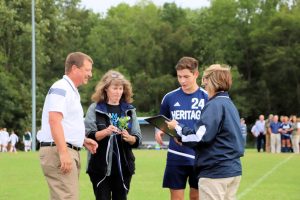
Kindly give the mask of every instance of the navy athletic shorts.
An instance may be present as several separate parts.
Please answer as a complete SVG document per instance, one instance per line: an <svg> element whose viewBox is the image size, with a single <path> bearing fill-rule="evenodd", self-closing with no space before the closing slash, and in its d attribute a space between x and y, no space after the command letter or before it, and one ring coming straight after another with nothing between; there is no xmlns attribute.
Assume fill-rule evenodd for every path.
<svg viewBox="0 0 300 200"><path fill-rule="evenodd" d="M282 139L286 140L291 138L289 134L283 134L281 135L281 139Z"/></svg>
<svg viewBox="0 0 300 200"><path fill-rule="evenodd" d="M163 182L163 188L178 189L185 189L187 180L188 180L190 187L193 188L198 189L198 179L194 171L193 166L183 166L185 165L177 166L173 166L167 165L165 170Z"/></svg>

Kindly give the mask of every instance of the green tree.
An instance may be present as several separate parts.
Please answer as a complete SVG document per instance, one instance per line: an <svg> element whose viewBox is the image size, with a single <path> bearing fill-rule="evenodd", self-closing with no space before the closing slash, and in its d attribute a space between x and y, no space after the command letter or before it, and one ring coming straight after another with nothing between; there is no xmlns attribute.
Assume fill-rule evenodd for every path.
<svg viewBox="0 0 300 200"><path fill-rule="evenodd" d="M299 11L294 7L291 8L284 4L283 4L278 12L271 16L269 21L261 29L261 34L255 36L261 43L258 50L263 53L257 58L261 65L262 71L261 79L265 80L266 82L268 98L267 104L270 106L267 111L277 110L281 106L281 110L276 111L280 114L290 114L295 113L299 114L300 100L298 95L299 91L300 77L299 79L300 71L299 65L300 45L300 41L299 37L300 33L300 18ZM284 100L280 98L284 96Z"/></svg>

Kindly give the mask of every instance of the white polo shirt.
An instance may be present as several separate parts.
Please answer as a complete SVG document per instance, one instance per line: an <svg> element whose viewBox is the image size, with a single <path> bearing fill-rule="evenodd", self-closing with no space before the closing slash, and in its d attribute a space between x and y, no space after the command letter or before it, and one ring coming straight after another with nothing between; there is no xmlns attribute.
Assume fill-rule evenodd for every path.
<svg viewBox="0 0 300 200"><path fill-rule="evenodd" d="M41 131L39 134L39 142L53 142L53 140L49 123L49 112L53 111L62 113L63 117L62 124L64 132L65 141L77 147L82 147L83 145L85 135L84 116L83 110L80 101L80 95L77 89L72 81L68 76L64 75L63 78L53 84L49 90L47 95L45 99L42 116L42 124Z"/></svg>

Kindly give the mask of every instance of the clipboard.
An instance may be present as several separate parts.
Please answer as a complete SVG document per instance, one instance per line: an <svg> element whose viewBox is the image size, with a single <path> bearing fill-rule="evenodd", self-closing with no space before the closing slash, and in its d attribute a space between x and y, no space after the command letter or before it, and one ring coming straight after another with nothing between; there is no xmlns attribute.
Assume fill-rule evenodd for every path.
<svg viewBox="0 0 300 200"><path fill-rule="evenodd" d="M166 125L165 121L172 121L165 116L163 115L155 115L157 116L150 117L143 119L152 125L159 129L171 137L174 137L179 138L178 134L177 134L176 130L172 130L168 128L167 123Z"/></svg>

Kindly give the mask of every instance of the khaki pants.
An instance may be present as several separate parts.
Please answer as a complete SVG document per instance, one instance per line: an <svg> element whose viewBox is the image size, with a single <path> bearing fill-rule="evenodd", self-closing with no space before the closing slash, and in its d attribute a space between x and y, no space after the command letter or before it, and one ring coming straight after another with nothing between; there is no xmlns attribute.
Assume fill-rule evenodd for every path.
<svg viewBox="0 0 300 200"><path fill-rule="evenodd" d="M241 177L242 176L235 176L237 177L222 178L218 179L204 178L200 178L198 183L199 191L199 200L235 200L236 198L236 194L240 183Z"/></svg>
<svg viewBox="0 0 300 200"><path fill-rule="evenodd" d="M67 174L63 174L60 170L60 160L59 155L55 146L53 147L41 147L39 152L40 154L40 162L44 175L46 178L49 187L50 197L51 200L79 200L79 184L80 162L80 156L78 151L68 148L69 153L73 159L72 168L71 172Z"/></svg>
<svg viewBox="0 0 300 200"><path fill-rule="evenodd" d="M280 153L281 151L281 134L279 133L276 134L272 133L271 134L271 153Z"/></svg>
<svg viewBox="0 0 300 200"><path fill-rule="evenodd" d="M300 135L292 135L292 139L293 151L295 153L299 153L299 149Z"/></svg>
<svg viewBox="0 0 300 200"><path fill-rule="evenodd" d="M266 152L271 152L271 141L270 143L271 137L271 133L267 131L266 134L266 142L265 146Z"/></svg>

